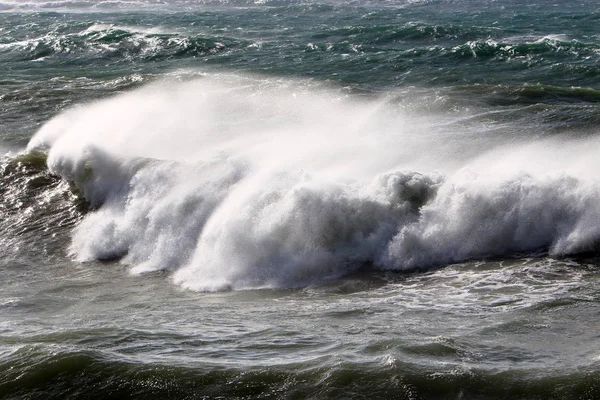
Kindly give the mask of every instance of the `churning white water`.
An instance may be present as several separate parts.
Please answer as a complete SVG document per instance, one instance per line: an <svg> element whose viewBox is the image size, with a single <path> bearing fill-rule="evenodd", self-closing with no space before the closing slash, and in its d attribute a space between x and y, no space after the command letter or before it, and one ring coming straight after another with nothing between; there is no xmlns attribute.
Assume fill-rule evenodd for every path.
<svg viewBox="0 0 600 400"><path fill-rule="evenodd" d="M299 286L344 275L359 268L398 269L430 268L465 259L547 249L554 255L586 251L600 239L600 183L595 172L599 168L598 138L563 141L543 140L527 143L509 137L487 136L485 125L470 127L468 132L441 116L407 110L392 102L392 94L368 100L304 82L275 81L227 76L214 76L181 83L161 83L66 111L43 126L29 144L28 151L48 150L48 169L75 184L94 208L74 231L70 251L77 260L120 258L136 273L157 270L172 270L174 282L195 290L211 290Z"/></svg>

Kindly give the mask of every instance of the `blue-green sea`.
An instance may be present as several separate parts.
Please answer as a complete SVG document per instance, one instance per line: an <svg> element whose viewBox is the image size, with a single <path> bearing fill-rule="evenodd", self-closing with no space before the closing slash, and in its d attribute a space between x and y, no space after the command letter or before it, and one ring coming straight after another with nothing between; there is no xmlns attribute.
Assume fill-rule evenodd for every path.
<svg viewBox="0 0 600 400"><path fill-rule="evenodd" d="M600 3L589 0L308 0L0 0L0 399L600 399Z"/></svg>

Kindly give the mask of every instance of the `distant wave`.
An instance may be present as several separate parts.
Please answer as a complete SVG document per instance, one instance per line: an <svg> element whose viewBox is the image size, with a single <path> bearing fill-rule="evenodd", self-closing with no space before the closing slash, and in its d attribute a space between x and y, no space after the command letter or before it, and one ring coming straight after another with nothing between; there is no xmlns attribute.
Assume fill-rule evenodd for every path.
<svg viewBox="0 0 600 400"><path fill-rule="evenodd" d="M478 40L470 41L462 45L452 48L452 54L467 57L492 57L506 59L531 55L554 53L576 54L581 57L586 54L595 55L597 51L597 46L590 45L558 36L546 36L541 38L530 41L514 41Z"/></svg>
<svg viewBox="0 0 600 400"><path fill-rule="evenodd" d="M119 258L137 273L161 269L175 271L173 281L195 290L211 290L299 286L344 275L359 268L402 270L433 268L468 259L544 250L556 256L597 250L600 233L599 137L514 142L512 137L473 135L453 128L435 115L419 116L397 110L384 100L357 100L328 89L290 82L216 75L184 84L156 85L65 112L43 126L27 147L30 152L47 151L49 171L74 184L95 209L74 229L70 251L78 261Z"/></svg>
<svg viewBox="0 0 600 400"><path fill-rule="evenodd" d="M58 9L77 10L81 9L86 10L103 10L151 8L186 7L196 7L199 5L215 5L219 6L228 5L249 6L253 5L262 6L266 5L271 6L298 6L302 7L306 6L313 7L322 5L308 2L300 2L293 0L177 0L60 0L4 0L0 2L0 11L13 10L51 10ZM386 0L384 5L405 6L409 6L432 2L432 0ZM355 0L326 0L321 2L323 6L329 7L333 5L346 4L355 4ZM369 4L368 0L365 4Z"/></svg>
<svg viewBox="0 0 600 400"><path fill-rule="evenodd" d="M49 57L59 57L64 54L73 57L79 53L87 58L118 58L119 60L137 58L148 60L199 56L223 52L237 46L247 46L252 42L224 37L212 37L181 35L174 33L166 33L159 30L140 27L126 27L95 24L73 33L63 32L58 29L40 36L14 42L0 43L0 54L12 53L10 58L20 58L24 60L37 60Z"/></svg>
<svg viewBox="0 0 600 400"><path fill-rule="evenodd" d="M505 32L490 24L483 26L472 20L440 23L428 22L417 12L395 22L384 17L382 9L370 13L356 5L349 8L352 19L351 23L326 24L327 16L336 17L335 5L295 3L278 7L270 7L252 17L256 10L246 7L243 12L230 14L225 22L222 12L209 8L197 15L185 7L172 11L150 11L148 20L141 23L130 23L127 12L120 11L103 13L96 17L90 10L67 23L55 16L37 15L46 22L28 27L15 23L8 13L1 14L5 21L0 44L0 61L16 65L24 63L64 66L75 67L90 63L108 71L117 67L129 69L132 63L141 69L155 67L159 69L184 64L189 67L201 62L217 67L280 75L314 77L318 75L353 85L361 75L368 74L370 78L362 83L365 87L385 84L437 87L450 85L552 82L556 85L593 87L600 75L598 60L600 49L595 37L575 35L571 38L559 32L565 27L557 26L556 33L510 35L512 31ZM313 13L320 15L313 27L299 35L281 36L276 29L269 29L270 20L280 15L293 26L297 15L309 15ZM259 28L249 28L248 21L255 17L260 19Z"/></svg>

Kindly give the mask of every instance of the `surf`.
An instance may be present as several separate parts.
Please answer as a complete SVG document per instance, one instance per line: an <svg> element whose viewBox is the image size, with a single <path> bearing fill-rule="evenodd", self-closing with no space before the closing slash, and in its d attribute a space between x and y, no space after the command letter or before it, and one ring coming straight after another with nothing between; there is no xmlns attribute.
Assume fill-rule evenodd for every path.
<svg viewBox="0 0 600 400"><path fill-rule="evenodd" d="M169 270L174 283L200 291L279 287L297 287L345 276L361 268L407 271L440 267L458 261L541 250L556 256L594 251L600 236L600 182L593 172L598 168L598 135L575 139L522 139L474 120L468 128L443 114L418 107L423 100L410 93L385 93L375 96L361 96L313 82L222 74L210 74L184 82L163 81L120 95L67 110L46 123L29 142L27 152L46 152L49 171L72 183L93 208L73 230L69 252L75 260L118 259L136 273Z"/></svg>

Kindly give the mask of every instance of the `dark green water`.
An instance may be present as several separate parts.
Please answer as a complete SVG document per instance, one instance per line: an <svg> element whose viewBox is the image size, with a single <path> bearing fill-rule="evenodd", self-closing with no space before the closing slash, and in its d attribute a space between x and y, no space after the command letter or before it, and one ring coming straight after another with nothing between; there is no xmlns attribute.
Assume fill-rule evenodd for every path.
<svg viewBox="0 0 600 400"><path fill-rule="evenodd" d="M600 6L594 1L326 1L321 3L289 1L0 1L0 399L87 398L187 398L600 399L599 301L600 168Z"/></svg>

